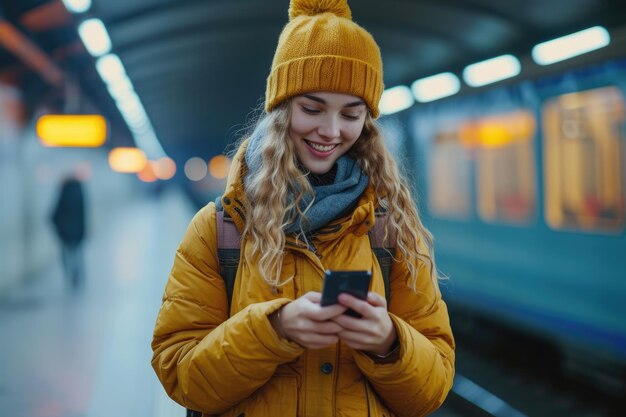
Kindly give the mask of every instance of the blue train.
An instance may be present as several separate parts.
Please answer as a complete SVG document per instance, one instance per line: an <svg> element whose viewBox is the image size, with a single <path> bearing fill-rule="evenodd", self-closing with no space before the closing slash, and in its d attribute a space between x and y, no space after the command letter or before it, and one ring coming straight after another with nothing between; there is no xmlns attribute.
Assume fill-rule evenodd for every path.
<svg viewBox="0 0 626 417"><path fill-rule="evenodd" d="M450 278L443 285L444 296L450 305L543 339L558 347L565 361L624 386L626 361L626 60L620 58L538 79L533 79L423 105L412 110L406 121L414 147L422 210L427 225L435 236L438 268Z"/></svg>

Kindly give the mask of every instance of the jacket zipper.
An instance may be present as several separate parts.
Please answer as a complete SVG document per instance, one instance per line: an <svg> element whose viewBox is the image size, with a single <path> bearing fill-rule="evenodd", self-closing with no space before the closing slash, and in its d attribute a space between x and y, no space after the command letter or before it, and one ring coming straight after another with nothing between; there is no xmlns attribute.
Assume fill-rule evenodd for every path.
<svg viewBox="0 0 626 417"><path fill-rule="evenodd" d="M310 251L314 254L319 258L320 258L320 256L317 252L317 247L312 243L308 243L307 248Z"/></svg>

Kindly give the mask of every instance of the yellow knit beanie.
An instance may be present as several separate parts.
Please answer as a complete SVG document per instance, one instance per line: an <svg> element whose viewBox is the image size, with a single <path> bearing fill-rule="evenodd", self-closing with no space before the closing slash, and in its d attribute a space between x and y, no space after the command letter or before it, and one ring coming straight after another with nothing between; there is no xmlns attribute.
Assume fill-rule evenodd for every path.
<svg viewBox="0 0 626 417"><path fill-rule="evenodd" d="M289 19L280 36L274 57L270 74L267 80L265 110L269 112L282 101L290 97L308 92L321 91L329 91L343 93L361 97L366 103L374 118L379 116L378 104L383 90L382 62L378 46L370 33L352 21L350 10L346 0L290 0Z"/></svg>

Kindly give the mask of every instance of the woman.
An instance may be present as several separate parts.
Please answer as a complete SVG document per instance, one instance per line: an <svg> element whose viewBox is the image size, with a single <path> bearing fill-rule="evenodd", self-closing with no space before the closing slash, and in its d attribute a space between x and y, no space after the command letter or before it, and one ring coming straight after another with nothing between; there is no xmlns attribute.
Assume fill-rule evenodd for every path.
<svg viewBox="0 0 626 417"><path fill-rule="evenodd" d="M290 20L281 34L267 85L264 116L236 153L221 204L243 235L240 260L230 310L216 255L216 206L211 202L194 217L178 249L156 325L153 343L153 367L169 395L180 404L208 415L244 416L414 416L430 414L443 402L451 386L454 372L454 343L445 306L438 289L430 234L422 225L409 192L375 122L383 88L381 54L372 36L352 20L346 1L290 1ZM320 307L320 294L325 270L372 270L372 281L366 301L341 293L338 304ZM386 229L396 240L395 258L390 277L390 303L387 307L381 271L367 236L375 221L375 210L387 210ZM342 314L349 308L361 314L361 319Z"/></svg>

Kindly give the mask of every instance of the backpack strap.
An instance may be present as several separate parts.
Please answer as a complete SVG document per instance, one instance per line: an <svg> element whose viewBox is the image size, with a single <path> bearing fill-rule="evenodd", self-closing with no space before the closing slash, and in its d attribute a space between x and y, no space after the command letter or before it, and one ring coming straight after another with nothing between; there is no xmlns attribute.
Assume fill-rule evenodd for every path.
<svg viewBox="0 0 626 417"><path fill-rule="evenodd" d="M387 222L387 211L376 210L375 215L375 223L368 233L372 250L377 258L383 277L385 292L385 298L389 307L391 294L390 283L391 268L394 260L394 254L396 243L396 234L394 229L390 228L386 241L384 238L385 232L385 226Z"/></svg>
<svg viewBox="0 0 626 417"><path fill-rule="evenodd" d="M229 312L230 309L235 281L240 258L241 239L241 235L238 230L231 217L223 210L216 211L217 229L218 257L220 273L225 283Z"/></svg>

